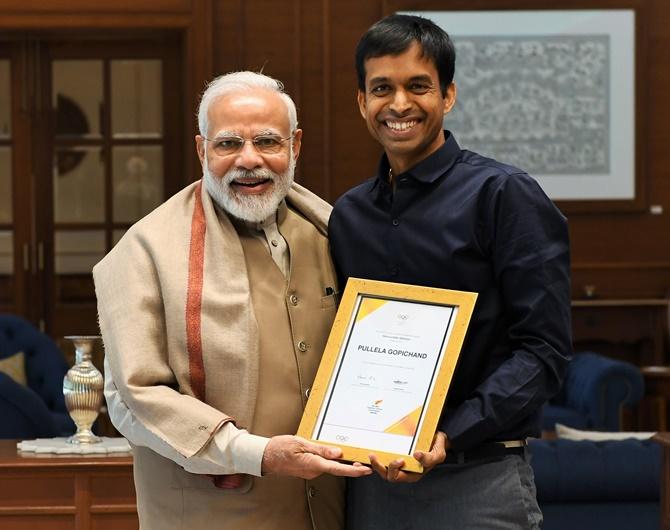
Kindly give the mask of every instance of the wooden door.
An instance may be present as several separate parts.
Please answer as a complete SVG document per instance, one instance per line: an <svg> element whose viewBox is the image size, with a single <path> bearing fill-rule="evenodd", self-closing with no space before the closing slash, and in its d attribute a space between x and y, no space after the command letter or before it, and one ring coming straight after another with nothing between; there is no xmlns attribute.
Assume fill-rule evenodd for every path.
<svg viewBox="0 0 670 530"><path fill-rule="evenodd" d="M7 58L0 58L0 198L0 253L0 309L26 316L53 336L97 333L95 297L90 269L120 238L129 226L152 210L184 184L182 152L179 148L182 123L181 110L180 39L165 33L134 35L124 30L123 34L18 36L12 41ZM23 95L24 106L9 103L9 125L3 126L3 101L15 94ZM9 96L3 98L2 68L16 73ZM8 169L7 160L14 152L18 151Z"/></svg>

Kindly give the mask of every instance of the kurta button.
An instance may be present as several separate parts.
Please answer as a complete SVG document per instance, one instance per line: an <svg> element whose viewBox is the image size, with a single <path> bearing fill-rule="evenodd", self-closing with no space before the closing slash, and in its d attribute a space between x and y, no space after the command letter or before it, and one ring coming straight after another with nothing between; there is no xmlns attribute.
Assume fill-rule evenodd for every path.
<svg viewBox="0 0 670 530"><path fill-rule="evenodd" d="M315 497L317 493L317 491L315 487L311 486L308 489L308 496L311 498Z"/></svg>
<svg viewBox="0 0 670 530"><path fill-rule="evenodd" d="M311 390L312 389L308 387L308 388L305 389L304 393L306 398L309 398Z"/></svg>
<svg viewBox="0 0 670 530"><path fill-rule="evenodd" d="M278 241L274 239L272 241L271 239L271 244L273 247L277 247L278 245Z"/></svg>
<svg viewBox="0 0 670 530"><path fill-rule="evenodd" d="M295 306L298 304L298 296L294 294L292 294L289 299L291 304Z"/></svg>
<svg viewBox="0 0 670 530"><path fill-rule="evenodd" d="M401 222L397 219L393 219L392 221L392 225L394 226L398 226L400 223Z"/></svg>
<svg viewBox="0 0 670 530"><path fill-rule="evenodd" d="M304 341L300 341L298 344L298 349L302 352L306 352L308 348L308 347L307 343Z"/></svg>

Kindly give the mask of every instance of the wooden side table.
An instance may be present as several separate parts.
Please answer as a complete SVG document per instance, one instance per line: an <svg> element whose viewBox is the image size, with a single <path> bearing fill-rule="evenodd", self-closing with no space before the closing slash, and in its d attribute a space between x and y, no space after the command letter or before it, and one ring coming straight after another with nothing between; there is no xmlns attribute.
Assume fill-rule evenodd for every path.
<svg viewBox="0 0 670 530"><path fill-rule="evenodd" d="M660 528L663 530L670 530L670 432L659 432L652 439L661 444L663 448L663 452L661 474L661 490L660 505L661 513L661 524Z"/></svg>
<svg viewBox="0 0 670 530"><path fill-rule="evenodd" d="M132 456L90 455L62 455L23 453L16 451L17 440L0 440L0 528L16 530L136 530L139 526L136 509Z"/></svg>

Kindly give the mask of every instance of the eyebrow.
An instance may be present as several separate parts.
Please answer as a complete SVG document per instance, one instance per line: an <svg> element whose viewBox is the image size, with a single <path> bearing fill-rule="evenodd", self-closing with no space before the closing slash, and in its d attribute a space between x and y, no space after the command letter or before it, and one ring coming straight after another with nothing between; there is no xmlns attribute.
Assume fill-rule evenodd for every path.
<svg viewBox="0 0 670 530"><path fill-rule="evenodd" d="M422 75L414 76L409 80L411 81L420 81L432 83L433 79L432 80L431 76L426 74L427 75Z"/></svg>
<svg viewBox="0 0 670 530"><path fill-rule="evenodd" d="M283 136L278 131L271 129L264 129L255 134L255 136L265 136L269 135L274 136Z"/></svg>
<svg viewBox="0 0 670 530"><path fill-rule="evenodd" d="M370 85L375 84L386 82L390 81L388 77L376 77L371 79L370 78L369 83Z"/></svg>
<svg viewBox="0 0 670 530"><path fill-rule="evenodd" d="M215 138L233 137L237 137L242 138L242 136L239 132L235 131L228 130L219 131L214 137ZM269 128L263 129L255 133L252 137L273 135L274 136L282 136L279 132Z"/></svg>
<svg viewBox="0 0 670 530"><path fill-rule="evenodd" d="M409 82L415 82L419 81L432 83L432 79L430 75L426 74L419 75L413 76L409 79ZM372 78L367 82L371 85L391 82L389 77L380 76Z"/></svg>

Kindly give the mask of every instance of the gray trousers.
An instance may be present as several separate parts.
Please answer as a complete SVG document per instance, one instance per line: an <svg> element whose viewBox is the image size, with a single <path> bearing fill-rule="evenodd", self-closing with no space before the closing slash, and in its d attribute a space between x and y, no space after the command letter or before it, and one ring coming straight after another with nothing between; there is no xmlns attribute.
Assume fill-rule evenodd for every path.
<svg viewBox="0 0 670 530"><path fill-rule="evenodd" d="M386 482L375 474L361 479L348 479L347 512L347 530L502 530L539 529L542 522L542 515L537 503L533 471L524 457L510 454L501 459L462 464L443 464L435 468L416 484L395 484Z"/></svg>

